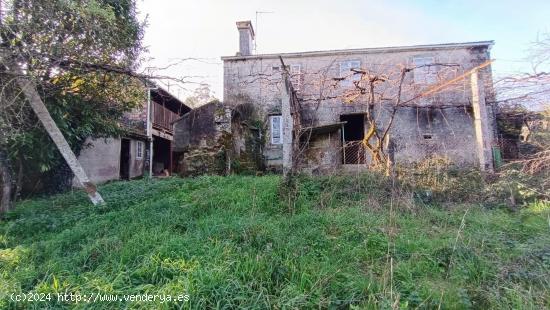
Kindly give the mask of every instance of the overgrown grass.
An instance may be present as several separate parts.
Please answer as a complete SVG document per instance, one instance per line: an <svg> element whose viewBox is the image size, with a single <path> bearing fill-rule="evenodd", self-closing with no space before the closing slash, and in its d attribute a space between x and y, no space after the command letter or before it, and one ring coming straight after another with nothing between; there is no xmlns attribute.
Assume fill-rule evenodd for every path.
<svg viewBox="0 0 550 310"><path fill-rule="evenodd" d="M404 307L435 308L548 308L550 304L550 207L544 203L536 203L515 213L502 209L485 209L480 205L459 204L444 209L414 202L413 196L392 189L387 181L374 175L298 178L291 206L281 196L280 178L276 176L250 177L237 176L116 182L99 187L108 205L93 208L81 192L73 192L49 198L24 201L0 225L0 293L0 308L86 308L101 309L124 308L390 308ZM70 303L53 300L47 303L10 301L10 292L51 292L129 294L188 294L190 299L183 303L126 303L122 302Z"/></svg>

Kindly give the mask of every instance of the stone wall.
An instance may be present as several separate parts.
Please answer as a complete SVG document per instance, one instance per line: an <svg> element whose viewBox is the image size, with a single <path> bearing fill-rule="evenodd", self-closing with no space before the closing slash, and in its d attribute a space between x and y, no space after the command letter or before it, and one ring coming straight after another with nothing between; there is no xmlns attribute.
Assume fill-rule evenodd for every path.
<svg viewBox="0 0 550 310"><path fill-rule="evenodd" d="M231 129L231 118L230 111L223 106L220 102L212 102L194 109L182 116L179 120L174 123L174 142L173 151L181 155L176 158L178 167L176 172L182 175L196 175L206 173L220 174L224 172L226 164L225 154L229 144L228 142Z"/></svg>
<svg viewBox="0 0 550 310"><path fill-rule="evenodd" d="M335 171L339 166L342 161L341 142L341 131L338 130L333 132L312 137L309 141L309 145L304 151L304 156L298 156L301 160L299 166L302 171L312 174L329 174Z"/></svg>
<svg viewBox="0 0 550 310"><path fill-rule="evenodd" d="M121 120L121 125L127 130L132 133L145 136L146 135L147 117L147 102L145 101L140 104L130 111L124 114Z"/></svg>
<svg viewBox="0 0 550 310"><path fill-rule="evenodd" d="M262 129L257 127L252 123L254 111L246 111L240 106L228 106L220 102L215 101L195 109L186 114L174 123L175 136L174 143L174 151L179 154L177 171L180 175L189 176L203 174L218 174L251 172L261 169L262 158L257 157L261 154L258 138Z"/></svg>
<svg viewBox="0 0 550 310"><path fill-rule="evenodd" d="M393 50L373 49L341 51L337 53L331 52L281 54L287 66L297 65L301 67L300 75L293 76L294 83L299 82L298 96L303 100L303 122L305 126L318 126L339 122L341 115L366 112L367 105L361 102L347 103L342 101L341 96L351 85L336 81L340 76L340 64L345 61L352 60L360 61L362 67L394 78L402 66L413 67L413 58L424 56L434 57L434 63L447 64L439 69L440 80L449 80L490 59L488 45L469 45L447 47L427 47ZM419 161L433 154L447 156L457 163L463 165L477 165L478 161L475 143L474 123L471 110L472 92L469 78L465 78L451 87L431 96L415 100L416 107L403 108L398 111L390 135L395 147L395 159L399 162L408 162ZM267 125L270 114L281 114L281 65L278 55L259 55L246 57L224 57L224 96L228 105L237 105L243 102L244 98L258 107L259 119ZM315 167L337 166L341 165L341 156L331 155L310 150L306 161L311 165L310 170L321 169ZM269 130L267 129L263 151L267 167L281 166L282 146L270 144ZM406 76L403 97L405 101L423 90L428 89L432 85L420 85L414 81L414 70ZM494 101L491 67L487 66L479 71L488 102ZM335 148L342 148L341 139L334 139L334 132L330 138L326 135L318 137L311 144L331 145ZM485 121L491 130L496 130L494 115L492 106L487 105L488 117ZM379 111L378 118L383 124L386 108ZM333 99L316 100L321 92L325 98ZM391 90L385 90L388 97L395 95Z"/></svg>

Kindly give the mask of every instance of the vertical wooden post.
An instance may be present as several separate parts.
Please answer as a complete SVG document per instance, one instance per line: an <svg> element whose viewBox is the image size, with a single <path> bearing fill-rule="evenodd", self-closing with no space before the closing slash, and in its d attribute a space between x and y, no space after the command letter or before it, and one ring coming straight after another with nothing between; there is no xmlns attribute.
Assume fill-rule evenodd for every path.
<svg viewBox="0 0 550 310"><path fill-rule="evenodd" d="M64 158L74 174L84 188L93 204L96 205L104 203L103 199L92 182L88 178L85 172L65 139L49 113L44 103L37 92L35 83L21 76L16 79L18 83L29 102L33 110L51 138Z"/></svg>
<svg viewBox="0 0 550 310"><path fill-rule="evenodd" d="M151 178L153 177L153 145L152 124L154 119L153 116L155 112L153 102L151 99L151 90L156 89L147 86L147 137L149 142L148 163L149 161L148 170L148 177Z"/></svg>
<svg viewBox="0 0 550 310"><path fill-rule="evenodd" d="M169 150L169 172L170 176L172 175L173 171L173 141L171 140L169 140L169 145L170 143Z"/></svg>
<svg viewBox="0 0 550 310"><path fill-rule="evenodd" d="M345 150L346 146L345 137L344 139L345 132L344 125L346 124L342 124L341 127L341 132L342 138L341 136L342 144L342 165L346 164L346 155Z"/></svg>

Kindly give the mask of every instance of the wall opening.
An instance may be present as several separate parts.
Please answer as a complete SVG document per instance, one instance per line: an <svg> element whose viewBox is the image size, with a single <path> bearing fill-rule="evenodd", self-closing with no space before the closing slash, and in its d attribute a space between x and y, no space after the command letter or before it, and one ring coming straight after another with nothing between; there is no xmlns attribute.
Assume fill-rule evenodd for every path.
<svg viewBox="0 0 550 310"><path fill-rule="evenodd" d="M130 140L128 139L121 139L120 165L120 179L127 180L129 179L130 175L130 158L131 160L130 151Z"/></svg>
<svg viewBox="0 0 550 310"><path fill-rule="evenodd" d="M349 114L349 115L340 115L340 121L345 122L342 136L344 145L342 151L343 164L365 164L365 149L362 142L364 135L364 114Z"/></svg>
<svg viewBox="0 0 550 310"><path fill-rule="evenodd" d="M153 175L160 176L164 175L169 176L172 170L172 154L171 141L157 136L155 136L153 146Z"/></svg>

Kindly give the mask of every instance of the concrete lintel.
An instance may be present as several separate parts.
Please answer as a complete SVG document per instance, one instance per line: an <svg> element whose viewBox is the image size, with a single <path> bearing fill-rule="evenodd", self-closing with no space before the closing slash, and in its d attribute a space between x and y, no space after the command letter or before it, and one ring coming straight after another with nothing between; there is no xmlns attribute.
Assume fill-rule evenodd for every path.
<svg viewBox="0 0 550 310"><path fill-rule="evenodd" d="M480 74L479 70L475 70L471 75L472 105L474 116L474 127L476 136L477 154L479 162L480 171L487 171L491 172L494 170L493 163L491 145L492 139L492 133L489 129L488 124L489 120L486 105L483 78Z"/></svg>

